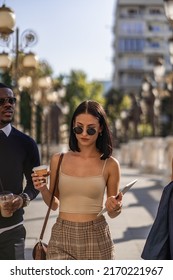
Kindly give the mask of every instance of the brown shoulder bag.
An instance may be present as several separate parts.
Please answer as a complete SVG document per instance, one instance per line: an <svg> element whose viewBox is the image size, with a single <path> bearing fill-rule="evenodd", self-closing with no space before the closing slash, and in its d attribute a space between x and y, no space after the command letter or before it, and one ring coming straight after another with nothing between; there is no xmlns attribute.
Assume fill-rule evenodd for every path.
<svg viewBox="0 0 173 280"><path fill-rule="evenodd" d="M53 200L54 194L55 194L56 186L58 186L59 180L59 171L63 156L63 154L61 154L59 160L57 168L56 177L54 187L51 198L49 206L43 225L39 239L39 240L35 245L33 249L32 254L34 260L46 260L47 244L42 241L45 230L48 220L48 219L50 212Z"/></svg>

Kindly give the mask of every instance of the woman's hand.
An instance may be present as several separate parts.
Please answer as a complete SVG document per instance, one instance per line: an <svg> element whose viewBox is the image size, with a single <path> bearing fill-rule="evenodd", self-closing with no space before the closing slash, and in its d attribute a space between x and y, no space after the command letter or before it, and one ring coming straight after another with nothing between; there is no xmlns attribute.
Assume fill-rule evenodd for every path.
<svg viewBox="0 0 173 280"><path fill-rule="evenodd" d="M47 189L47 178L45 177L49 176L50 172L49 171L46 175L42 176L38 176L36 173L32 173L31 175L32 179L35 189L36 189L42 192L43 191L46 189Z"/></svg>
<svg viewBox="0 0 173 280"><path fill-rule="evenodd" d="M106 209L107 209L108 213L112 213L117 211L121 209L122 207L122 200L123 194L120 192L117 198L115 196L111 196L107 198L105 205Z"/></svg>

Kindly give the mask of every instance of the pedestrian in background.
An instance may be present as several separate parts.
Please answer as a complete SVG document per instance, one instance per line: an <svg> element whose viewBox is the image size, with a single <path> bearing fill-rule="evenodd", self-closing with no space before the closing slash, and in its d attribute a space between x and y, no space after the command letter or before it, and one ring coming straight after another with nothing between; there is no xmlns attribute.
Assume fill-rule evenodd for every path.
<svg viewBox="0 0 173 280"><path fill-rule="evenodd" d="M120 214L122 205L122 193L116 200L115 197L119 192L120 172L119 162L112 155L112 147L111 134L107 122L107 116L102 106L98 103L92 100L88 100L81 103L76 109L72 117L70 131L69 146L70 150L64 154L60 170L59 186L55 193L52 206L52 210L56 210L59 206L59 215L56 222L53 227L48 247L47 255L47 259L71 260L75 259L82 260L98 260L115 259L114 246L106 219L103 215L99 216L97 215L102 210L105 191L106 195L105 204L108 214L112 218L116 217ZM52 156L50 166L50 186L48 189L45 177L40 177L35 173L32 175L35 188L40 191L46 204L49 205L50 200L54 185L57 165L61 154L57 153Z"/></svg>
<svg viewBox="0 0 173 280"><path fill-rule="evenodd" d="M24 260L24 249L26 232L23 223L23 218L24 212L23 208L27 206L31 200L37 196L38 192L33 185L31 175L33 167L40 164L39 154L37 146L34 140L18 130L11 125L13 118L15 107L16 99L12 90L4 84L0 83L0 195L6 191L13 193L12 201L1 204L0 213L0 260ZM24 187L24 176L26 182Z"/></svg>

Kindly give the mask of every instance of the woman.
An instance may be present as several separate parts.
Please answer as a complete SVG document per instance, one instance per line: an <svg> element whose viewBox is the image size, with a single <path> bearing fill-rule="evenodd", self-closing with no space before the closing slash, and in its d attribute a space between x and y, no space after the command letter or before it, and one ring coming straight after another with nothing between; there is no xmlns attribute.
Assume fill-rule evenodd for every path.
<svg viewBox="0 0 173 280"><path fill-rule="evenodd" d="M107 196L105 204L109 216L112 218L116 217L121 211L122 203L122 193L116 200L115 197L119 192L120 168L118 161L111 156L112 152L112 143L105 112L101 105L95 101L89 100L81 103L76 109L72 117L71 123L69 144L70 150L64 154L60 171L59 186L56 192L52 206L52 210L56 210L59 206L59 215L55 224L52 229L51 237L48 246L47 259L69 259L92 260L114 259L114 246L110 234L109 228L104 216L97 216L102 209L105 190ZM35 188L40 191L46 204L49 205L51 195L55 179L57 163L61 154L56 154L52 156L50 166L50 188L48 189L44 177L39 177L35 174L32 175Z"/></svg>

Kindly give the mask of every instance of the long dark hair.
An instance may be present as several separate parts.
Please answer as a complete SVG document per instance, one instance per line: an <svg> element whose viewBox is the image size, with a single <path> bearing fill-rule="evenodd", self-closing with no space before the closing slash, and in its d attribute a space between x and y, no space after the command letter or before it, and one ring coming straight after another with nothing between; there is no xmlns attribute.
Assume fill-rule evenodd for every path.
<svg viewBox="0 0 173 280"><path fill-rule="evenodd" d="M86 113L90 114L97 118L101 127L102 127L102 131L100 135L98 135L98 137L96 141L96 146L99 151L101 154L101 159L105 159L111 156L112 154L112 142L110 130L109 130L107 122L107 117L105 112L103 108L98 102L91 100L86 100L81 103L76 109L73 114L71 121L70 129L69 146L72 151L76 151L80 152L80 150L78 146L78 141L77 141L75 133L73 131L74 122L77 116L81 114Z"/></svg>

